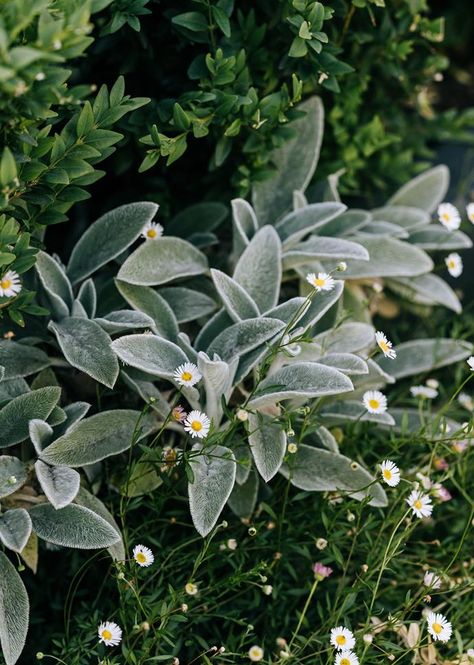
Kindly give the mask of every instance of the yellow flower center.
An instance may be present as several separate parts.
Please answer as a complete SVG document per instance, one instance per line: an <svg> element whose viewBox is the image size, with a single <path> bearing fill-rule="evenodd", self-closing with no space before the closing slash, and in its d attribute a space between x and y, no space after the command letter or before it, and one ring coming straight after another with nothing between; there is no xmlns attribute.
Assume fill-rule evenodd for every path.
<svg viewBox="0 0 474 665"><path fill-rule="evenodd" d="M451 259L448 263L448 267L452 269L453 269L457 266L456 265L455 261Z"/></svg>
<svg viewBox="0 0 474 665"><path fill-rule="evenodd" d="M351 665L350 661L349 659L344 657L340 661L340 665Z"/></svg>
<svg viewBox="0 0 474 665"><path fill-rule="evenodd" d="M414 506L417 510L421 510L423 506L422 501L418 499L414 502Z"/></svg>
<svg viewBox="0 0 474 665"><path fill-rule="evenodd" d="M379 342L379 346L383 352L387 352L390 348L387 342L386 342L382 340Z"/></svg>
<svg viewBox="0 0 474 665"><path fill-rule="evenodd" d="M188 381L192 380L192 375L190 372L186 371L181 374L181 379L184 381Z"/></svg>
<svg viewBox="0 0 474 665"><path fill-rule="evenodd" d="M338 635L337 637L336 635L336 640L337 644L342 646L343 645L346 643L346 637L343 635Z"/></svg>
<svg viewBox="0 0 474 665"><path fill-rule="evenodd" d="M383 475L386 480L390 480L392 477L392 473L389 469L385 469L383 472Z"/></svg>
<svg viewBox="0 0 474 665"><path fill-rule="evenodd" d="M450 216L449 213L443 213L442 215L442 219L447 222L451 221L450 220Z"/></svg>
<svg viewBox="0 0 474 665"><path fill-rule="evenodd" d="M379 405L379 401L376 399L373 398L369 400L369 406L373 409L378 409L380 404Z"/></svg>
<svg viewBox="0 0 474 665"><path fill-rule="evenodd" d="M314 282L315 285L319 287L323 287L325 285L326 281L326 279L322 278L316 278Z"/></svg>
<svg viewBox="0 0 474 665"><path fill-rule="evenodd" d="M202 428L203 426L201 422L197 420L195 420L191 422L191 427L194 431L199 432Z"/></svg>
<svg viewBox="0 0 474 665"><path fill-rule="evenodd" d="M442 625L438 623L433 623L432 626L433 631L437 634L441 633L442 631Z"/></svg>
<svg viewBox="0 0 474 665"><path fill-rule="evenodd" d="M148 238L155 238L157 235L157 233L155 229L148 229L146 233Z"/></svg>
<svg viewBox="0 0 474 665"><path fill-rule="evenodd" d="M5 278L1 280L0 285L3 289L7 289L11 287L12 283L11 280Z"/></svg>
<svg viewBox="0 0 474 665"><path fill-rule="evenodd" d="M142 564L145 563L146 563L146 557L144 553L142 552L138 552L135 556L137 562Z"/></svg>
<svg viewBox="0 0 474 665"><path fill-rule="evenodd" d="M103 639L108 641L112 639L112 634L109 630L105 629L104 629L101 634Z"/></svg>

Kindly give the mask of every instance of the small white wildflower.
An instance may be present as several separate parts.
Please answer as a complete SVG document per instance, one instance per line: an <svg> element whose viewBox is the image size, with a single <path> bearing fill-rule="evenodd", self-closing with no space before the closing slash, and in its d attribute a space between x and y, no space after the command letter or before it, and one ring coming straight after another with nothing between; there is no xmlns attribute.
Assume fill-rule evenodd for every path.
<svg viewBox="0 0 474 665"><path fill-rule="evenodd" d="M444 227L451 231L459 229L461 222L461 218L459 212L455 206L449 203L441 203L438 207L437 213L439 220Z"/></svg>
<svg viewBox="0 0 474 665"><path fill-rule="evenodd" d="M327 547L328 543L328 541L324 538L321 537L316 540L316 548L319 550L323 550Z"/></svg>
<svg viewBox="0 0 474 665"><path fill-rule="evenodd" d="M188 582L185 586L185 591L188 595L192 596L197 595L198 591L198 587L196 583Z"/></svg>
<svg viewBox="0 0 474 665"><path fill-rule="evenodd" d="M330 642L332 646L339 650L344 650L344 651L352 649L355 645L355 639L353 633L348 629L342 626L338 626L338 627L331 629L330 638Z"/></svg>
<svg viewBox="0 0 474 665"><path fill-rule="evenodd" d="M264 652L262 648L258 645L254 645L249 649L248 654L249 659L253 662L257 662L262 660L264 656Z"/></svg>
<svg viewBox="0 0 474 665"><path fill-rule="evenodd" d="M435 641L447 642L451 636L452 632L452 626L445 616L439 613L430 612L426 618L428 626L428 631Z"/></svg>
<svg viewBox="0 0 474 665"><path fill-rule="evenodd" d="M423 582L424 586L432 590L436 590L440 588L442 583L440 577L433 572L425 571Z"/></svg>
<svg viewBox="0 0 474 665"><path fill-rule="evenodd" d="M448 271L451 276L455 278L459 277L463 271L463 264L461 256L457 253L453 252L448 255L445 259L445 263Z"/></svg>
<svg viewBox="0 0 474 665"><path fill-rule="evenodd" d="M466 361L471 371L474 371L474 356L470 356Z"/></svg>
<svg viewBox="0 0 474 665"><path fill-rule="evenodd" d="M329 291L333 289L335 285L334 279L328 274L324 272L320 272L316 275L315 273L308 273L306 277L306 281L314 287L317 292L324 291Z"/></svg>
<svg viewBox="0 0 474 665"><path fill-rule="evenodd" d="M384 460L381 465L381 469L382 477L385 483L391 487L394 487L399 484L400 480L400 471L397 465L393 461L389 460Z"/></svg>
<svg viewBox="0 0 474 665"><path fill-rule="evenodd" d="M35 80L38 81L43 81L46 77L45 73L43 72L38 72L35 76Z"/></svg>
<svg viewBox="0 0 474 665"><path fill-rule="evenodd" d="M334 665L359 665L359 660L357 656L353 651L349 650L345 650L336 654Z"/></svg>
<svg viewBox="0 0 474 665"><path fill-rule="evenodd" d="M298 448L297 444L293 443L289 443L287 447L287 449L288 453L293 454L294 454L297 452Z"/></svg>
<svg viewBox="0 0 474 665"><path fill-rule="evenodd" d="M368 645L372 644L374 637L371 633L366 633L365 635L364 633L362 640L363 638L364 643Z"/></svg>
<svg viewBox="0 0 474 665"><path fill-rule="evenodd" d="M412 510L415 515L420 518L424 517L428 517L432 514L433 508L430 497L426 494L424 494L414 489L410 494L406 501Z"/></svg>
<svg viewBox="0 0 474 665"><path fill-rule="evenodd" d="M202 376L195 364L188 362L181 365L174 371L173 378L179 385L184 386L193 386L201 380Z"/></svg>
<svg viewBox="0 0 474 665"><path fill-rule="evenodd" d="M149 548L140 544L135 546L133 550L133 557L137 564L141 567L148 567L153 564L154 560L154 556L152 550Z"/></svg>
<svg viewBox="0 0 474 665"><path fill-rule="evenodd" d="M236 416L238 420L242 422L246 422L248 419L248 412L244 409L238 409L236 413Z"/></svg>
<svg viewBox="0 0 474 665"><path fill-rule="evenodd" d="M426 380L426 385L431 388L436 389L438 389L440 384L438 380L434 378L430 378Z"/></svg>
<svg viewBox="0 0 474 665"><path fill-rule="evenodd" d="M158 223L153 222L149 221L144 227L141 235L144 239L149 240L157 239L163 235L164 230L162 225Z"/></svg>
<svg viewBox="0 0 474 665"><path fill-rule="evenodd" d="M472 202L468 204L466 208L467 215L469 220L474 224L474 202L473 204Z"/></svg>
<svg viewBox="0 0 474 665"><path fill-rule="evenodd" d="M471 396L464 392L460 392L457 398L459 404L469 411L473 411L474 409L474 402Z"/></svg>
<svg viewBox="0 0 474 665"><path fill-rule="evenodd" d="M10 485L15 485L17 482L17 477L14 475L12 475L8 477L7 482Z"/></svg>
<svg viewBox="0 0 474 665"><path fill-rule="evenodd" d="M226 544L228 549L234 551L232 550L236 550L238 546L237 540L235 539L228 539Z"/></svg>
<svg viewBox="0 0 474 665"><path fill-rule="evenodd" d="M374 414L380 414L384 413L387 409L387 399L385 395L381 392L377 390L369 390L364 393L363 398L363 404L369 413Z"/></svg>
<svg viewBox="0 0 474 665"><path fill-rule="evenodd" d="M344 261L340 261L337 266L337 270L341 272L345 272L347 269L347 263Z"/></svg>
<svg viewBox="0 0 474 665"><path fill-rule="evenodd" d="M4 276L0 280L0 297L11 297L15 296L20 292L22 288L20 279L17 272L11 270L6 272Z"/></svg>
<svg viewBox="0 0 474 665"><path fill-rule="evenodd" d="M273 591L273 586L271 585L264 585L262 588L262 592L266 595L271 595Z"/></svg>
<svg viewBox="0 0 474 665"><path fill-rule="evenodd" d="M191 436L193 438L197 437L202 439L206 437L210 429L210 420L206 414L197 410L192 410L187 416L184 422L184 428Z"/></svg>
<svg viewBox="0 0 474 665"><path fill-rule="evenodd" d="M107 646L117 646L120 642L122 638L122 630L119 625L114 622L105 621L107 622L103 622L99 625L98 632L99 642L103 643Z"/></svg>
<svg viewBox="0 0 474 665"><path fill-rule="evenodd" d="M396 359L396 351L392 348L393 346L392 342L388 340L384 333L382 331L378 331L375 333L375 337L377 344L383 353L385 357L392 359Z"/></svg>
<svg viewBox="0 0 474 665"><path fill-rule="evenodd" d="M435 399L438 395L438 391L435 389L427 386L419 385L410 387L410 391L413 397L418 397L422 399Z"/></svg>

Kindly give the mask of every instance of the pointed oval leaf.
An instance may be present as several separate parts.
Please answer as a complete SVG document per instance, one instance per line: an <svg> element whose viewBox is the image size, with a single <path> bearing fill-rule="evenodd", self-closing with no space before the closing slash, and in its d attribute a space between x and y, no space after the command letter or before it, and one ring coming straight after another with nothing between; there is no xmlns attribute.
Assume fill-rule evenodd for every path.
<svg viewBox="0 0 474 665"><path fill-rule="evenodd" d="M153 417L143 418L139 423L140 411L118 409L99 413L82 420L61 437L45 448L41 454L41 459L50 464L77 467L94 463L128 449L131 445L134 434L137 427L142 427L141 438L153 429Z"/></svg>
<svg viewBox="0 0 474 665"><path fill-rule="evenodd" d="M33 529L40 538L56 545L80 549L94 549L107 548L119 541L121 537L119 532L102 517L88 508L74 504L71 504L57 511L51 504L46 504L35 505L29 512L33 525Z"/></svg>
<svg viewBox="0 0 474 665"><path fill-rule="evenodd" d="M118 256L132 244L140 235L146 223L152 220L158 209L158 205L151 202L137 202L121 206L105 214L92 224L81 237L73 251L68 265L67 272L71 281L75 283L87 277L99 268Z"/></svg>
<svg viewBox="0 0 474 665"><path fill-rule="evenodd" d="M366 248L370 257L369 261L350 260L344 278L383 277L408 277L422 274L433 270L433 262L425 252L411 244L389 237L362 237L356 236L357 242Z"/></svg>
<svg viewBox="0 0 474 665"><path fill-rule="evenodd" d="M80 481L80 474L73 469L63 466L50 466L46 464L41 460L37 460L35 464L35 470L37 478L46 496L52 505L57 509L63 508L72 502L79 491Z"/></svg>
<svg viewBox="0 0 474 665"><path fill-rule="evenodd" d="M171 379L177 367L189 360L179 346L169 341L151 334L136 334L122 337L116 340L112 343L111 348L124 363L155 376Z"/></svg>
<svg viewBox="0 0 474 665"><path fill-rule="evenodd" d="M313 297L309 306L299 321L299 326L306 328L310 326L314 326L334 304L336 304L343 292L344 288L344 282L341 280L336 280L333 289L330 291L322 292L318 293Z"/></svg>
<svg viewBox="0 0 474 665"><path fill-rule="evenodd" d="M255 233L258 231L258 222L254 211L251 205L243 199L238 198L231 201L232 211L233 239L233 257L238 258L242 253Z"/></svg>
<svg viewBox="0 0 474 665"><path fill-rule="evenodd" d="M422 173L411 180L399 189L388 201L388 206L411 206L423 209L430 213L434 211L439 203L443 200L447 192L449 184L449 169L444 165L439 165Z"/></svg>
<svg viewBox="0 0 474 665"><path fill-rule="evenodd" d="M97 298L97 294L93 280L89 278L82 283L78 293L77 299L81 304L88 318L92 318L96 315Z"/></svg>
<svg viewBox="0 0 474 665"><path fill-rule="evenodd" d="M358 421L372 422L388 426L392 426L396 423L393 418L388 412L377 414L368 413L361 401L349 400L345 400L336 402L322 409L321 413L326 424L339 424L348 421L360 422Z"/></svg>
<svg viewBox="0 0 474 665"><path fill-rule="evenodd" d="M105 520L112 528L116 530L120 537L118 541L112 545L108 547L108 552L114 560L124 561L126 557L123 541L120 530L113 516L100 499L92 494L83 487L80 487L79 491L75 499L75 503L91 510Z"/></svg>
<svg viewBox="0 0 474 665"><path fill-rule="evenodd" d="M188 206L173 217L166 225L166 231L168 235L175 235L183 238L187 238L193 234L199 232L210 232L217 228L224 220L228 214L228 207L220 202L206 201Z"/></svg>
<svg viewBox="0 0 474 665"><path fill-rule="evenodd" d="M28 542L32 529L32 523L28 512L22 508L8 510L0 516L0 541L9 549L18 553L22 551Z"/></svg>
<svg viewBox="0 0 474 665"><path fill-rule="evenodd" d="M282 400L298 397L312 398L343 393L353 390L353 385L349 378L337 370L317 363L309 362L305 363L293 363L278 370L273 374L265 378L259 385L258 390L248 404L249 408L255 408L274 404Z"/></svg>
<svg viewBox="0 0 474 665"><path fill-rule="evenodd" d="M349 209L344 212L322 226L321 229L316 229L314 233L324 232L324 236L339 237L349 237L354 235L356 231L364 227L364 226L372 221L372 214L368 211L360 209Z"/></svg>
<svg viewBox="0 0 474 665"><path fill-rule="evenodd" d="M375 220L363 226L365 227L359 231L359 237L361 238L365 236L379 236L386 237L384 236L394 237L402 239L405 239L409 237L409 232L401 226L382 220Z"/></svg>
<svg viewBox="0 0 474 665"><path fill-rule="evenodd" d="M119 371L119 365L116 357L110 348L111 338L95 321L74 317L70 317L58 323L51 321L48 327L54 332L60 347L66 359L71 365L87 374L100 383L110 388L114 387Z"/></svg>
<svg viewBox="0 0 474 665"><path fill-rule="evenodd" d="M124 299L136 310L146 315L152 319L151 327L158 335L163 337L172 341L176 341L179 332L178 323L172 309L163 297L151 288L129 284L116 280L115 282L118 290Z"/></svg>
<svg viewBox="0 0 474 665"><path fill-rule="evenodd" d="M321 236L315 236L304 242L294 246L283 254L283 265L285 270L303 265L310 265L317 260L332 260L341 259L365 261L369 261L369 255L365 247L358 243L344 239L334 238L329 238Z"/></svg>
<svg viewBox="0 0 474 665"><path fill-rule="evenodd" d="M430 215L428 212L417 207L401 206L386 206L372 211L372 213L374 220L383 220L387 222L393 223L408 230L418 229L429 224L431 220Z"/></svg>
<svg viewBox="0 0 474 665"><path fill-rule="evenodd" d="M211 276L217 291L222 301L224 306L232 320L236 322L241 320L254 318L259 316L259 311L257 305L243 287L236 281L219 270L211 269Z"/></svg>
<svg viewBox="0 0 474 665"><path fill-rule="evenodd" d="M324 227L340 215L346 210L346 206L337 202L326 202L311 204L297 209L288 214L277 223L275 227L284 245L285 249L291 247L313 231L317 233Z"/></svg>
<svg viewBox="0 0 474 665"><path fill-rule="evenodd" d="M165 287L159 290L160 296L165 299L173 312L178 323L183 323L206 317L217 309L218 305L214 299L204 293L185 287Z"/></svg>
<svg viewBox="0 0 474 665"><path fill-rule="evenodd" d="M29 436L38 456L51 439L53 434L53 429L49 423L43 420L34 418L30 420L28 424Z"/></svg>
<svg viewBox="0 0 474 665"><path fill-rule="evenodd" d="M359 322L348 322L342 324L336 328L325 331L314 338L315 342L321 345L326 353L338 353L342 352L349 353L354 353L362 351L373 345L374 341L375 330L371 325Z"/></svg>
<svg viewBox="0 0 474 665"><path fill-rule="evenodd" d="M253 350L274 338L280 332L286 327L281 320L259 317L261 318L249 319L234 324L227 328L214 339L207 350L207 354L212 358L215 353L223 360L228 361L235 357L239 357L246 353Z"/></svg>
<svg viewBox="0 0 474 665"><path fill-rule="evenodd" d="M349 375L356 374L358 375L363 374L368 374L369 370L366 362L358 356L350 353L338 352L340 353L331 353L323 356L318 359L319 363L333 367L344 373Z"/></svg>
<svg viewBox="0 0 474 665"><path fill-rule="evenodd" d="M278 235L273 227L267 226L261 229L253 238L240 257L234 271L233 278L250 296L256 304L260 311L265 311L277 305L279 295L282 271L281 262L281 245Z"/></svg>
<svg viewBox="0 0 474 665"><path fill-rule="evenodd" d="M414 244L423 249L434 251L443 251L459 249L466 249L472 247L472 240L464 233L460 231L451 231L441 226L432 225L415 231L410 235L409 242Z"/></svg>
<svg viewBox="0 0 474 665"><path fill-rule="evenodd" d="M154 322L152 318L146 314L133 310L124 309L111 312L103 317L95 318L95 322L99 324L103 330L110 335L142 328L154 328Z"/></svg>
<svg viewBox="0 0 474 665"><path fill-rule="evenodd" d="M0 455L0 499L12 494L22 487L26 483L27 477L27 467L16 457L5 455Z"/></svg>
<svg viewBox="0 0 474 665"><path fill-rule="evenodd" d="M29 620L29 600L24 584L15 567L4 554L0 551L0 643L6 665L15 665L20 656L25 644Z"/></svg>
<svg viewBox="0 0 474 665"><path fill-rule="evenodd" d="M442 305L459 314L462 310L462 305L453 289L442 279L436 275L432 274L427 274L412 278L400 278L386 281L387 286L404 297L413 302L425 305Z"/></svg>
<svg viewBox="0 0 474 665"><path fill-rule="evenodd" d="M34 418L46 420L53 410L60 398L61 390L59 387L49 386L26 393L15 398L0 410L0 431L2 435L0 439L0 448L7 447L25 440L29 435L29 421Z"/></svg>
<svg viewBox="0 0 474 665"><path fill-rule="evenodd" d="M308 298L300 297L295 297L269 310L265 314L266 317L280 320L287 324L295 325L304 315L309 308L310 304Z"/></svg>
<svg viewBox="0 0 474 665"><path fill-rule="evenodd" d="M57 300L60 305L57 312L61 316L68 316L74 299L71 284L62 267L57 261L45 252L40 250L37 254L35 267L42 285L46 292L52 299L53 305ZM65 310L66 314L61 312Z"/></svg>
<svg viewBox="0 0 474 665"><path fill-rule="evenodd" d="M312 447L304 444L299 444L297 453L292 458L291 470L286 464L282 467L281 472L294 486L307 491L341 491L356 499L361 500L367 496L371 496L370 505L381 507L388 505L386 494L379 483L374 483L374 479L369 472L345 456L330 451Z"/></svg>
<svg viewBox="0 0 474 665"><path fill-rule="evenodd" d="M254 414L249 414L248 421L249 439L249 443L255 464L262 478L267 482L276 475L281 466L286 450L286 434L281 424L275 422L273 418L265 414L258 413Z"/></svg>
<svg viewBox="0 0 474 665"><path fill-rule="evenodd" d="M289 126L294 131L294 138L288 140L279 148L272 151L270 158L277 168L276 174L254 186L252 196L253 203L260 225L274 222L292 206L293 190L299 190L304 192L314 173L319 157L323 134L324 109L321 100L317 97L311 97L297 107L299 111L305 112L304 116L292 122Z"/></svg>
<svg viewBox="0 0 474 665"><path fill-rule="evenodd" d="M381 368L397 379L426 372L464 360L472 354L473 350L472 344L466 341L442 338L437 339L422 339L410 341L397 345L397 357L394 361L379 355L376 359Z"/></svg>
<svg viewBox="0 0 474 665"><path fill-rule="evenodd" d="M236 471L236 463L235 458L231 450L220 445L210 446L204 450L201 444L195 444L192 449L195 454L190 460L194 478L193 482L188 484L188 490L191 514L194 525L199 534L204 537L213 529L234 486Z"/></svg>
<svg viewBox="0 0 474 665"><path fill-rule="evenodd" d="M118 279L131 284L146 286L152 286L166 283L179 278L192 276L201 274L207 271L208 265L205 255L188 242L177 237L162 237L157 240L147 241L140 245L125 261L118 274Z"/></svg>
<svg viewBox="0 0 474 665"><path fill-rule="evenodd" d="M50 365L50 361L47 355L41 349L31 346L9 340L0 340L0 365L4 367L4 373L3 380L8 380L16 378L21 378L36 373Z"/></svg>
<svg viewBox="0 0 474 665"><path fill-rule="evenodd" d="M88 402L74 402L65 406L64 411L66 415L66 420L54 431L57 437L61 436L73 426L77 422L84 418L91 406Z"/></svg>
<svg viewBox="0 0 474 665"><path fill-rule="evenodd" d="M202 379L206 395L206 414L213 420L215 425L219 424L222 414L222 406L221 402L222 398L227 400L232 390L235 371L237 364L237 359L230 365L223 361L211 360L205 353L199 352L197 362L198 368L202 375Z"/></svg>

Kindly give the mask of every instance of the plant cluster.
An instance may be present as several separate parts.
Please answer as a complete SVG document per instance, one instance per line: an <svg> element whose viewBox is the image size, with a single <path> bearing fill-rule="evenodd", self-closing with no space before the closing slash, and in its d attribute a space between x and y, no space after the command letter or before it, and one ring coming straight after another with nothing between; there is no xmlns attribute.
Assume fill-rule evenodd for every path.
<svg viewBox="0 0 474 665"><path fill-rule="evenodd" d="M232 200L233 245L229 262L212 252L216 230L227 212L220 203L200 203L184 211L163 227L154 221L159 206L150 202L129 203L101 216L78 240L66 265L46 252L39 250L30 286L50 316L18 338L0 341L2 446L10 454L0 455L0 539L7 550L18 553L30 567L36 566L41 540L54 546L84 549L107 548L120 567L130 548L126 527L129 504L135 497L159 491L170 471L183 478L192 521L201 537L213 535L225 505L239 518L250 519L260 494L272 492L270 482L279 474L292 486L306 492L331 492L339 500L362 500L365 510L388 505L386 491L361 460L342 454L332 428L362 421L385 431L414 432L426 426L433 441L444 440L448 427L454 440L466 437L466 426L448 417L449 402L433 414L414 408L391 408L382 389L399 380L467 359L473 351L469 341L436 338L406 341L396 346L372 326L370 295L375 283L419 307L442 305L459 312L460 303L452 289L432 272L434 263L425 249L439 251L470 246L457 209L443 201L449 180L446 167L435 167L406 184L382 207L372 211L348 209L340 201L334 181L329 181L318 203L307 202L305 191L316 169L322 139L323 109L319 98L311 98L299 107L301 116L293 125L294 137L270 156L280 167L273 177L253 187L252 205L243 199ZM16 663L24 644L28 623L28 598L20 576L6 555L0 552L0 614L7 618L0 626L0 640L7 665ZM417 517L429 516L433 508L431 495L410 483L409 508ZM112 513L96 494L102 484L120 494L119 506ZM388 462L381 468L387 485L398 479L398 469ZM102 463L112 456L121 456L110 475ZM430 399L429 386L417 386L413 396ZM104 643L114 638L114 626L104 626ZM97 401L97 412L88 416L92 401ZM23 288L11 275L11 289ZM440 220L430 221L435 209Z"/></svg>

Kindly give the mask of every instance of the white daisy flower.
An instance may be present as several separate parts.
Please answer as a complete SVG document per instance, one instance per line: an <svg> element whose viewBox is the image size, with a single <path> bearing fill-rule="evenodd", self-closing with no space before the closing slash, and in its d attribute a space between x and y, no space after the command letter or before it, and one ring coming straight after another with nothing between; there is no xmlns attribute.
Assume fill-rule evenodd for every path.
<svg viewBox="0 0 474 665"><path fill-rule="evenodd" d="M334 279L328 274L320 271L317 275L314 273L308 273L306 277L307 282L312 285L317 292L324 291L329 291L333 289L335 285Z"/></svg>
<svg viewBox="0 0 474 665"><path fill-rule="evenodd" d="M469 220L474 224L474 203L469 203L466 208L467 215Z"/></svg>
<svg viewBox="0 0 474 665"><path fill-rule="evenodd" d="M428 626L428 631L435 641L447 642L450 638L452 633L452 626L445 616L439 613L430 612L426 618Z"/></svg>
<svg viewBox="0 0 474 665"><path fill-rule="evenodd" d="M192 410L187 416L184 422L184 428L192 437L205 438L209 432L210 426L210 420L206 414L197 410Z"/></svg>
<svg viewBox="0 0 474 665"><path fill-rule="evenodd" d="M474 371L474 356L470 356L466 361L471 371Z"/></svg>
<svg viewBox="0 0 474 665"><path fill-rule="evenodd" d="M448 255L445 259L445 263L448 271L451 276L455 278L459 277L463 271L463 263L461 257L458 253L453 252Z"/></svg>
<svg viewBox="0 0 474 665"><path fill-rule="evenodd" d="M426 494L421 493L417 490L413 490L410 494L406 501L412 510L415 515L420 518L424 517L428 517L432 514L433 506L430 497Z"/></svg>
<svg viewBox="0 0 474 665"><path fill-rule="evenodd" d="M180 385L185 386L192 386L201 380L202 376L198 369L196 365L190 362L188 362L179 366L175 371L173 377L176 382Z"/></svg>
<svg viewBox="0 0 474 665"><path fill-rule="evenodd" d="M117 646L120 642L122 638L122 630L118 624L114 622L105 621L100 624L98 629L98 633L99 641L103 643L107 646Z"/></svg>
<svg viewBox="0 0 474 665"><path fill-rule="evenodd" d="M148 567L153 564L154 560L154 556L152 550L149 548L140 544L134 547L133 552L133 557L137 564L141 567Z"/></svg>
<svg viewBox="0 0 474 665"><path fill-rule="evenodd" d="M419 385L410 387L410 391L413 397L418 397L424 399L435 399L438 395L438 391L435 389L427 386Z"/></svg>
<svg viewBox="0 0 474 665"><path fill-rule="evenodd" d="M158 223L153 222L149 221L143 228L141 236L146 240L157 239L163 235L164 229L162 225Z"/></svg>
<svg viewBox="0 0 474 665"><path fill-rule="evenodd" d="M393 346L392 342L388 340L384 333L382 331L378 331L375 333L375 337L377 344L383 353L385 357L392 359L396 359L396 351L391 347Z"/></svg>
<svg viewBox="0 0 474 665"><path fill-rule="evenodd" d="M469 411L473 411L474 409L474 402L471 396L464 392L460 392L457 398L459 404Z"/></svg>
<svg viewBox="0 0 474 665"><path fill-rule="evenodd" d="M440 384L438 380L434 378L430 378L426 380L426 385L431 388L438 389Z"/></svg>
<svg viewBox="0 0 474 665"><path fill-rule="evenodd" d="M18 275L15 271L7 271L4 276L0 280L0 297L11 297L16 296L20 292L22 288L20 279Z"/></svg>
<svg viewBox="0 0 474 665"><path fill-rule="evenodd" d="M192 596L197 595L198 591L198 587L196 583L188 582L185 586L185 591L188 595Z"/></svg>
<svg viewBox="0 0 474 665"><path fill-rule="evenodd" d="M359 660L357 656L353 651L349 650L343 650L336 654L334 665L359 665Z"/></svg>
<svg viewBox="0 0 474 665"><path fill-rule="evenodd" d="M451 231L459 229L461 222L461 218L459 212L455 206L449 203L441 203L438 207L437 213L439 220L444 227Z"/></svg>
<svg viewBox="0 0 474 665"><path fill-rule="evenodd" d="M363 398L363 404L369 413L374 414L380 414L384 413L387 409L387 399L385 395L381 392L377 390L369 390L364 393Z"/></svg>
<svg viewBox="0 0 474 665"><path fill-rule="evenodd" d="M257 645L254 645L249 649L248 654L249 659L253 662L257 662L262 660L264 656L264 651L261 647Z"/></svg>
<svg viewBox="0 0 474 665"><path fill-rule="evenodd" d="M331 645L337 649L346 651L352 649L355 645L355 639L353 633L348 629L342 626L337 627L332 629L330 635L330 639Z"/></svg>
<svg viewBox="0 0 474 665"><path fill-rule="evenodd" d="M381 465L381 469L382 477L384 482L391 487L394 487L399 484L400 480L400 471L397 465L393 461L389 460L384 460Z"/></svg>
<svg viewBox="0 0 474 665"><path fill-rule="evenodd" d="M436 590L440 588L442 583L440 577L433 572L425 571L423 582L424 586L432 590Z"/></svg>

